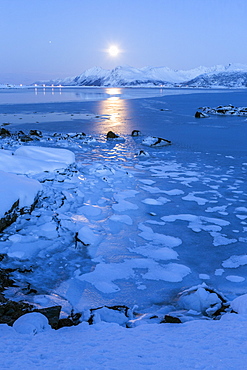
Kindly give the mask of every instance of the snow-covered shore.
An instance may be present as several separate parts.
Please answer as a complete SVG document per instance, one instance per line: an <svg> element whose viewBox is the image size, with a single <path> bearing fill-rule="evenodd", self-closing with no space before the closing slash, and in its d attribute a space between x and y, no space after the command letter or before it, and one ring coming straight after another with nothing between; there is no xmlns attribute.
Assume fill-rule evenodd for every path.
<svg viewBox="0 0 247 370"><path fill-rule="evenodd" d="M76 327L64 328L57 331L49 330L36 335L18 334L13 328L6 325L0 325L0 338L1 348L0 355L1 369L54 369L63 370L71 369L75 370L88 369L98 370L105 369L141 369L145 370L154 369L196 369L239 370L244 368L247 359L246 340L247 320L246 316L231 314L225 316L219 321L195 321L182 324L160 324L146 325L131 329L124 328L116 324L102 323L90 326L84 322Z"/></svg>

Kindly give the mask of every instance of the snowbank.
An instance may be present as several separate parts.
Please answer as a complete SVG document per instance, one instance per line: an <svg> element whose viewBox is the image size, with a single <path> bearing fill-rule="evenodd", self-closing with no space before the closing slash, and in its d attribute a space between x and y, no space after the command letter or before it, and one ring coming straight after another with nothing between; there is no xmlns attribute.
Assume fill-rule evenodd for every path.
<svg viewBox="0 0 247 370"><path fill-rule="evenodd" d="M7 150L0 150L0 170L13 173L20 174L34 175L45 171L54 171L60 169L66 168L70 164L71 164L75 161L75 157L74 153L66 149L55 148L45 147L24 146L19 148L13 153Z"/></svg>
<svg viewBox="0 0 247 370"><path fill-rule="evenodd" d="M0 194L3 194L5 196L1 196L0 209L0 218L2 218L6 212L8 212L12 207L14 203L18 201L19 203L18 205L20 209L25 207L29 207L33 204L34 200L38 193L42 188L41 184L37 181L33 179L30 179L26 177L13 174L7 173L3 171L0 171Z"/></svg>
<svg viewBox="0 0 247 370"><path fill-rule="evenodd" d="M117 324L101 322L90 326L86 322L74 327L66 327L57 331L51 330L40 332L36 335L31 332L24 334L16 332L14 328L6 325L0 325L1 369L36 369L40 368L49 369L141 369L171 369L175 370L184 369L244 369L247 359L247 354L244 344L246 336L247 326L246 316L231 314L227 314L220 320L197 320L181 324L161 324L143 325L130 329L123 328ZM27 326L21 328L27 331Z"/></svg>

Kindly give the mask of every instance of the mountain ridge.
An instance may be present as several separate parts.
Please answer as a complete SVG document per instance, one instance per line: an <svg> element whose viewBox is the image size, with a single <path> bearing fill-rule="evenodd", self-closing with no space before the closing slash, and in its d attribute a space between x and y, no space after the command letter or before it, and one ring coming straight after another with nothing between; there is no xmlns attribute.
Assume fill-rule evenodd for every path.
<svg viewBox="0 0 247 370"><path fill-rule="evenodd" d="M110 70L99 67L93 67L74 77L69 77L62 79L57 79L46 81L38 81L33 84L39 85L56 86L60 85L65 86L88 86L117 87L140 86L153 86L176 87L201 87L205 88L216 87L239 88L247 87L247 65L241 64L229 64L226 66L222 65L218 65L210 67L200 67L188 70L173 70L167 67L157 67L147 66L149 67L136 68L128 66L118 66Z"/></svg>

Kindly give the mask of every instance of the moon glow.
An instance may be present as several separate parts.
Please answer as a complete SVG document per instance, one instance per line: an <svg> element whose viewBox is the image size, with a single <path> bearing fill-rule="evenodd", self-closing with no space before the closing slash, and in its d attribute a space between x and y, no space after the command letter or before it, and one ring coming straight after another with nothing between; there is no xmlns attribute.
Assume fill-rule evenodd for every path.
<svg viewBox="0 0 247 370"><path fill-rule="evenodd" d="M120 52L119 48L115 45L111 45L113 46L110 46L108 50L108 54L112 57L116 57Z"/></svg>

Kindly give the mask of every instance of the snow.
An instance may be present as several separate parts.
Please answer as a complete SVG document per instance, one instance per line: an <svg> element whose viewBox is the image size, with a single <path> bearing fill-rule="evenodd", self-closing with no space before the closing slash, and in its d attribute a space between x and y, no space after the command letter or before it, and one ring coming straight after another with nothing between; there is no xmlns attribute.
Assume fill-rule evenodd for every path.
<svg viewBox="0 0 247 370"><path fill-rule="evenodd" d="M194 117L195 108L204 104L212 106L230 101L241 107L246 96L241 92L195 93L165 96L128 100L119 99L121 104L112 110L120 115L116 131L124 140L106 141L106 135L113 123L105 116L108 99L92 103L80 102L84 110L100 116L96 121L83 120L71 127L71 121L62 120L57 126L58 136L54 135L53 126L46 121L35 127L43 130L42 139L26 144L12 138L1 138L0 162L6 171L1 173L2 194L6 195L23 190L25 197L22 203L27 206L42 189L37 205L30 215L22 215L1 234L0 253L7 255L0 267L12 269L15 286L7 288L4 293L5 297L17 301L24 300L40 307L62 306L62 317L67 317L72 311L82 313L82 322L76 326L52 330L43 315L28 314L17 320L14 326L0 325L0 360L2 369L50 368L67 369L115 369L119 368L142 369L170 368L175 369L229 369L244 368L247 360L245 342L247 325L246 308L246 238L247 226L245 218L236 216L246 216L246 124L241 117L210 117L199 122ZM136 156L143 147L144 137L161 137L171 139L172 145L161 147L144 146L150 156ZM32 104L24 109L20 104L4 105L6 119L19 109L23 117L35 109ZM80 106L74 102L65 104L53 103L54 110L66 109L66 117ZM30 122L13 123L8 128L12 131L30 129ZM218 292L226 298L227 308L213 321L214 314L223 304ZM160 323L166 314L180 319L182 323ZM123 304L129 307L128 316L110 307ZM143 132L142 136L133 138L130 134L135 127ZM84 139L72 131L90 133ZM1 206L5 212L9 205L3 205L6 197L1 197ZM26 294L29 286L38 292ZM92 326L86 321L94 314ZM30 191L21 181L31 184ZM169 107L168 111L159 111L163 106ZM10 205L17 197L10 195Z"/></svg>
<svg viewBox="0 0 247 370"><path fill-rule="evenodd" d="M53 171L66 168L67 166L75 161L74 153L66 149L51 148L27 147L21 147L16 149L14 153L10 151L2 150L0 148L0 170L11 173L28 175L32 174L37 174L41 172L48 171Z"/></svg>
<svg viewBox="0 0 247 370"><path fill-rule="evenodd" d="M2 218L6 212L10 211L13 205L17 201L19 201L19 208L29 207L33 204L35 199L38 194L42 189L41 184L37 181L33 179L29 179L25 177L12 174L5 172L0 170L0 193L5 195L1 197L0 208L0 218ZM7 156L5 162L7 170L8 168L8 158L12 158Z"/></svg>
<svg viewBox="0 0 247 370"><path fill-rule="evenodd" d="M75 161L75 157L74 153L65 149L53 148L48 148L33 146L21 146L16 150L14 154L18 156L31 158L35 160L42 160L46 162L58 162L63 163L68 165L74 163Z"/></svg>
<svg viewBox="0 0 247 370"><path fill-rule="evenodd" d="M15 321L13 325L13 329L18 333L23 334L28 334L35 335L42 332L47 330L51 330L48 320L43 314L37 312L33 312L24 315L20 317Z"/></svg>
<svg viewBox="0 0 247 370"><path fill-rule="evenodd" d="M196 368L201 369L240 369L245 367L246 359L246 351L244 343L247 329L246 315L227 314L220 321L214 320L210 321L196 320L182 324L162 324L142 325L135 328L127 329L117 324L102 322L90 326L84 322L76 327L63 328L58 331L53 330L40 332L35 335L17 333L14 328L4 325L0 326L2 348L1 353L1 369L25 369L29 368L62 369L122 369L126 368L133 369L144 369L171 368L175 370Z"/></svg>

